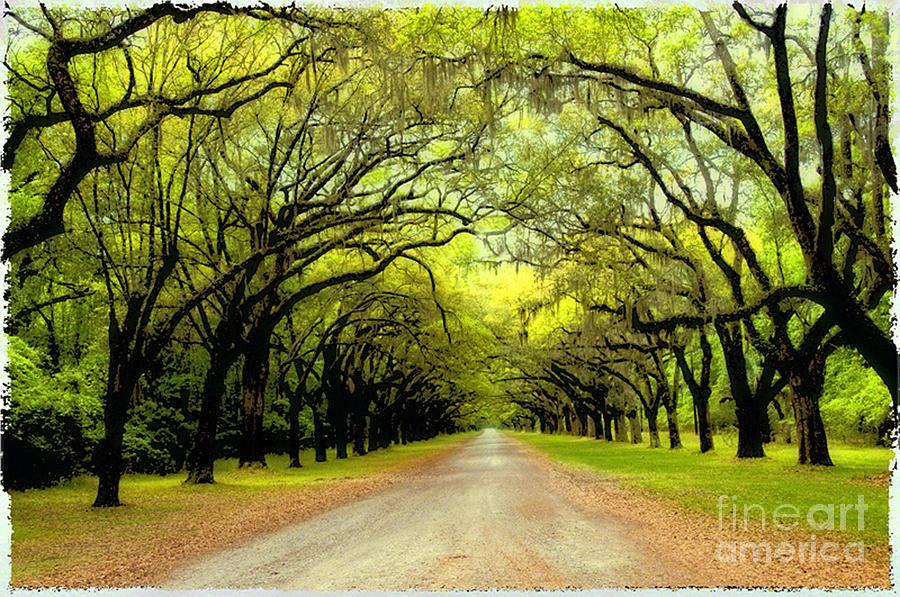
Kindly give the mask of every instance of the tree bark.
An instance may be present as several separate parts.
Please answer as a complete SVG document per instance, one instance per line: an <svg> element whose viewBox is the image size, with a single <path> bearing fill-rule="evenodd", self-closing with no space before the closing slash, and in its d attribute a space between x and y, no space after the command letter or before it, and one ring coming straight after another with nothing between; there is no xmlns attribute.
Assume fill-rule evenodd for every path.
<svg viewBox="0 0 900 597"><path fill-rule="evenodd" d="M698 433L700 444L700 452L705 453L714 449L714 444L709 412L709 393L702 397L695 402L696 411L697 413Z"/></svg>
<svg viewBox="0 0 900 597"><path fill-rule="evenodd" d="M631 443L636 444L643 443L641 425L636 411L631 411L627 416L629 423L631 434Z"/></svg>
<svg viewBox="0 0 900 597"><path fill-rule="evenodd" d="M171 251L156 272L150 288L146 293L130 295L126 303L126 311L121 321L117 317L111 293L108 315L107 339L109 354L104 409L104 436L99 447L98 475L99 479L97 494L93 505L98 508L119 506L118 487L121 476L122 448L128 412L138 380L158 354L162 345L153 338L148 342L148 320L164 284L174 269L177 258L177 251Z"/></svg>
<svg viewBox="0 0 900 597"><path fill-rule="evenodd" d="M613 417L608 408L605 408L602 414L604 439L607 441L613 441L613 432L612 428L613 422Z"/></svg>
<svg viewBox="0 0 900 597"><path fill-rule="evenodd" d="M292 392L286 387L289 403L288 416L289 422L289 468L301 468L300 455L300 433L299 416L302 402L300 394L302 388L298 388L296 392Z"/></svg>
<svg viewBox="0 0 900 597"><path fill-rule="evenodd" d="M378 450L378 427L379 423L378 416L372 413L369 417L368 448L369 453Z"/></svg>
<svg viewBox="0 0 900 597"><path fill-rule="evenodd" d="M214 482L215 440L222 398L225 392L225 381L228 373L237 358L237 353L233 350L214 350L210 356L210 364L205 375L201 398L201 406L197 429L192 448L188 457L188 476L185 482L189 484L206 484Z"/></svg>
<svg viewBox="0 0 900 597"><path fill-rule="evenodd" d="M772 439L772 429L768 414L768 404L764 404L760 403L760 434L762 443L765 444L771 443Z"/></svg>
<svg viewBox="0 0 900 597"><path fill-rule="evenodd" d="M391 420L392 418L390 410L384 413L379 426L378 441L379 448L385 449L389 447L392 439L391 424Z"/></svg>
<svg viewBox="0 0 900 597"><path fill-rule="evenodd" d="M899 406L898 395L900 388L898 372L898 361L900 355L889 334L876 325L872 319L852 297L848 296L848 291L843 283L836 281L837 274L834 270L824 292L828 299L820 302L847 339L884 382L892 397L893 411L896 412Z"/></svg>
<svg viewBox="0 0 900 597"><path fill-rule="evenodd" d="M343 397L339 398L330 395L328 409L330 422L336 449L336 459L346 459L348 456L347 450L348 436L348 415Z"/></svg>
<svg viewBox="0 0 900 597"><path fill-rule="evenodd" d="M314 440L315 462L325 462L327 459L327 447L326 436L324 427L325 423L325 417L322 412L322 406L321 401L317 404L312 406L313 423L314 433Z"/></svg>
<svg viewBox="0 0 900 597"><path fill-rule="evenodd" d="M269 371L269 338L266 333L250 344L250 349L245 353L242 374L243 397L241 415L241 440L239 446L239 466L266 466L263 427L263 420L265 397Z"/></svg>
<svg viewBox="0 0 900 597"><path fill-rule="evenodd" d="M626 426L626 418L624 412L617 410L614 417L615 427L615 441L620 442L628 442L628 434Z"/></svg>
<svg viewBox="0 0 900 597"><path fill-rule="evenodd" d="M366 422L369 401L359 397L355 397L353 415L353 453L356 455L367 455L366 444L366 433L367 429Z"/></svg>
<svg viewBox="0 0 900 597"><path fill-rule="evenodd" d="M99 478L98 489L93 507L115 507L121 505L119 498L119 483L122 472L122 449L127 412L136 381L127 371L127 364L116 362L115 355L111 353L104 411L105 432L99 447L99 459L97 473Z"/></svg>
<svg viewBox="0 0 900 597"><path fill-rule="evenodd" d="M681 442L677 416L677 404L673 399L665 401L663 405L666 412L669 436L670 449L678 449L683 447Z"/></svg>
<svg viewBox="0 0 900 597"><path fill-rule="evenodd" d="M398 409L393 416L390 428L390 433L392 442L396 445L400 445L401 441L400 436L400 432L402 421L402 414Z"/></svg>
<svg viewBox="0 0 900 597"><path fill-rule="evenodd" d="M731 390L735 405L738 424L738 443L737 458L764 457L760 426L761 409L749 387L743 343L743 334L739 323L723 323L717 322L715 326L722 346L726 368L729 377Z"/></svg>
<svg viewBox="0 0 900 597"><path fill-rule="evenodd" d="M736 414L738 422L738 445L737 458L756 458L765 456L762 439L760 432L760 410L757 405L751 402L736 406Z"/></svg>
<svg viewBox="0 0 900 597"><path fill-rule="evenodd" d="M657 407L647 410L647 416L648 430L650 438L650 448L657 448L661 447L658 428L658 404Z"/></svg>
<svg viewBox="0 0 900 597"><path fill-rule="evenodd" d="M700 443L700 452L705 453L714 449L713 437L709 414L709 399L711 395L710 381L711 371L711 365L713 357L711 346L704 330L700 330L701 366L700 380L695 377L695 372L691 370L684 353L684 349L679 347L673 349L679 367L691 393L695 416L695 423Z"/></svg>
<svg viewBox="0 0 900 597"><path fill-rule="evenodd" d="M814 357L809 368L797 375L792 375L789 379L790 393L795 414L798 444L798 463L802 464L834 466L829 453L825 431L819 407L819 399L824 381L824 354L819 358Z"/></svg>

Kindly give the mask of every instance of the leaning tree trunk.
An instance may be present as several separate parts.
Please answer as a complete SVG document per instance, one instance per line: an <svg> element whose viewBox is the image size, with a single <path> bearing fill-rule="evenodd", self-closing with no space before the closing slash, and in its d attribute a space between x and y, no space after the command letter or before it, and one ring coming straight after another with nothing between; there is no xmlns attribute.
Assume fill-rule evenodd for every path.
<svg viewBox="0 0 900 597"><path fill-rule="evenodd" d="M252 343L250 349L245 353L242 375L243 396L241 414L241 437L239 445L239 466L266 466L263 427L263 417L265 401L265 394L269 371L269 339L266 335L263 339Z"/></svg>
<svg viewBox="0 0 900 597"><path fill-rule="evenodd" d="M853 298L848 296L846 288L840 281L837 273L832 271L826 276L827 284L824 291L829 300L822 302L827 312L832 316L846 338L879 376L891 394L894 413L899 408L898 395L900 388L898 382L898 363L900 356L889 331L880 328Z"/></svg>

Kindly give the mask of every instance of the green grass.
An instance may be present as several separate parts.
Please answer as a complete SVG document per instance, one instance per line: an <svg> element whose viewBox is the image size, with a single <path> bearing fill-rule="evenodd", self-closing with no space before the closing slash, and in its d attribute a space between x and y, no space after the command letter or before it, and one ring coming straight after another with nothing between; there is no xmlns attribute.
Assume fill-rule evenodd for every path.
<svg viewBox="0 0 900 597"><path fill-rule="evenodd" d="M333 450L329 452L327 462L316 464L312 450L301 453L302 469L289 469L287 456L268 456L266 468L238 468L236 459L218 460L214 466L216 483L211 485L184 485L185 474L161 476L147 475L125 475L120 482L120 497L124 507L95 509L90 507L97 489L97 477L84 475L50 488L10 492L13 538L12 561L12 580L32 579L62 571L71 566L88 565L89 560L115 551L115 542L151 541L161 523L191 519L192 513L211 508L252 508L254 498L264 499L290 490L323 482L364 477L400 466L414 459L432 454L472 434L458 434L376 451L365 456L336 460Z"/></svg>
<svg viewBox="0 0 900 597"><path fill-rule="evenodd" d="M732 503L736 502L738 529L743 525L745 505L757 504L764 509L767 529L773 528L773 511L781 504L793 505L800 513L799 531L820 533L807 524L806 515L813 504L834 505L835 526L839 525L840 504L856 504L860 495L868 506L864 516L864 529L857 529L857 509L848 510L846 530L834 529L844 538L876 544L888 543L888 487L871 484L866 479L887 471L893 455L889 449L859 446L830 442L829 447L835 467L810 467L797 465L797 449L796 445L772 444L765 447L767 458L747 460L735 458L735 445L727 438L716 437L716 451L700 455L698 437L692 434L683 434L684 449L673 451L666 448L650 449L647 443L635 445L562 435L547 435L535 433L511 433L516 437L541 449L558 461L592 467L628 486L644 489L664 497L689 510L719 518L718 496L727 496L723 518L726 529L732 525ZM759 525L763 516L759 508L752 508L747 512L751 525ZM662 446L668 446L667 434L661 433ZM817 513L816 520L825 521L825 513Z"/></svg>
<svg viewBox="0 0 900 597"><path fill-rule="evenodd" d="M300 485L336 479L361 477L389 469L411 459L428 454L472 435L463 433L450 436L442 436L426 441L375 451L363 457L352 456L338 460L333 449L328 451L328 461L315 463L313 450L304 450L301 454L302 468L288 468L288 455L268 455L266 468L239 468L237 459L223 459L216 461L214 466L215 484L190 486L183 484L186 474L161 475L125 474L120 482L120 499L126 504L138 505L142 498L172 492L218 493L226 490L251 493L275 486ZM50 488L10 492L14 505L80 502L91 505L97 488L97 478L92 475L83 475Z"/></svg>

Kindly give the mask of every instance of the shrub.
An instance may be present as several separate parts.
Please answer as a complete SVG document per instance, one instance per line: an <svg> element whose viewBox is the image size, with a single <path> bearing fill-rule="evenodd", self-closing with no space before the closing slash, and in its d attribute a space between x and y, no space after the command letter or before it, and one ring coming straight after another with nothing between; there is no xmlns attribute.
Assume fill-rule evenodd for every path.
<svg viewBox="0 0 900 597"><path fill-rule="evenodd" d="M893 427L891 420L891 399L889 393L875 372L869 368L858 354L848 349L843 349L835 352L828 362L826 382L821 404L821 413L828 432L832 436L847 440L875 441L881 443L885 443L887 431Z"/></svg>
<svg viewBox="0 0 900 597"><path fill-rule="evenodd" d="M19 338L12 335L9 339L9 406L4 418L3 441L3 478L5 487L12 489L48 486L84 471L102 432L97 422L102 420L102 408L99 398L72 391L72 371L50 376L41 367L42 355Z"/></svg>
<svg viewBox="0 0 900 597"><path fill-rule="evenodd" d="M152 430L145 426L127 424L123 441L123 468L124 472L162 475L177 472L178 468L169 447L175 444L176 439L174 433L167 429Z"/></svg>

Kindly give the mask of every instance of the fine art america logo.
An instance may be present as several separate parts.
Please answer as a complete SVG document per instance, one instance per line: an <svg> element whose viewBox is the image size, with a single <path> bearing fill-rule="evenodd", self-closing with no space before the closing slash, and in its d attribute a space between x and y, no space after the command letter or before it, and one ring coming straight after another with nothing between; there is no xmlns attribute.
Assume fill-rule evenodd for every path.
<svg viewBox="0 0 900 597"><path fill-rule="evenodd" d="M719 526L720 530L728 528L735 531L748 529L748 520L752 518L761 520L763 532L770 523L776 530L789 531L795 529L804 521L812 531L842 531L854 525L857 530L865 530L865 511L869 508L862 495L857 496L857 503L841 504L815 504L803 511L792 504L780 504L770 511L760 504L744 503L739 507L736 496L720 495L717 501ZM752 562L756 563L785 562L811 563L816 561L827 562L859 562L865 559L863 542L840 543L822 539L811 533L808 538L776 542L765 541L753 542L724 541L717 544L716 557L721 562Z"/></svg>

